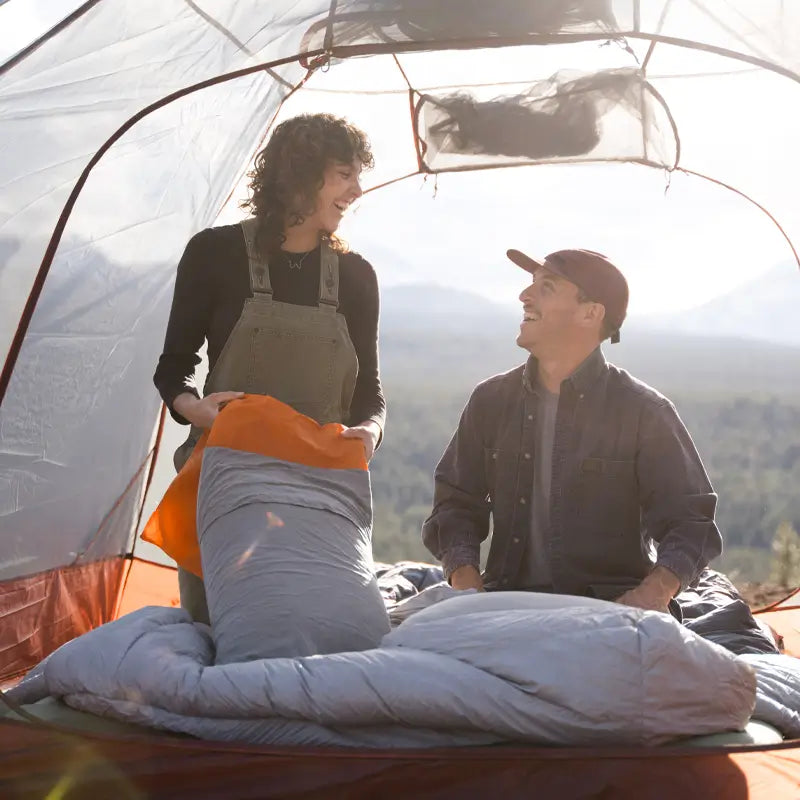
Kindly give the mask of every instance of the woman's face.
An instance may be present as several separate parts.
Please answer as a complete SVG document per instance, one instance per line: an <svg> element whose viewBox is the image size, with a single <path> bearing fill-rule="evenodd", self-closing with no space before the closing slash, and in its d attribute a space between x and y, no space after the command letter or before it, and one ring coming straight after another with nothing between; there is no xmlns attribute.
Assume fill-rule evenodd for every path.
<svg viewBox="0 0 800 800"><path fill-rule="evenodd" d="M320 230L332 234L337 230L344 214L350 205L362 195L362 190L359 182L362 166L360 160L356 159L351 163L333 161L329 163L323 175L324 183L317 195L316 207L312 217Z"/></svg>

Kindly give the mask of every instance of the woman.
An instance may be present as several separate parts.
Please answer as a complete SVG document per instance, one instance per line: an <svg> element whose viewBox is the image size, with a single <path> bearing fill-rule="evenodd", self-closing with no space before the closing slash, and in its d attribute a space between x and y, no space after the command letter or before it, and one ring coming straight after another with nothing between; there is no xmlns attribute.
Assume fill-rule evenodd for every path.
<svg viewBox="0 0 800 800"><path fill-rule="evenodd" d="M328 114L303 115L281 122L257 157L250 184L251 198L244 204L254 215L240 224L207 229L190 239L179 265L164 347L153 380L174 419L192 426L188 440L175 452L175 468L180 470L204 429L210 428L221 407L246 392L273 396L323 424L335 421L349 426L341 435L361 439L368 460L380 441L385 417L385 404L379 376L377 337L379 301L376 275L369 262L346 249L335 233L347 208L361 196L360 172L374 164L366 134L344 120ZM202 580L179 568L181 603L197 621L208 621ZM208 342L209 374L202 399L192 384L202 342Z"/></svg>

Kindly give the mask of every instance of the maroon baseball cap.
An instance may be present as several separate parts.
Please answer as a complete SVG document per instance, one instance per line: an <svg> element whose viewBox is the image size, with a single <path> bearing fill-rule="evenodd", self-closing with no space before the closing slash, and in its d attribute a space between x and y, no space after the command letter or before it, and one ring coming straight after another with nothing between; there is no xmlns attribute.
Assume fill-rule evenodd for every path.
<svg viewBox="0 0 800 800"><path fill-rule="evenodd" d="M592 301L602 304L605 308L606 320L615 328L609 340L614 344L620 340L619 330L626 316L629 293L626 279L617 267L603 254L585 249L569 249L557 251L548 255L542 260L536 260L518 250L510 249L506 253L511 261L532 274L538 269L545 269L573 283Z"/></svg>

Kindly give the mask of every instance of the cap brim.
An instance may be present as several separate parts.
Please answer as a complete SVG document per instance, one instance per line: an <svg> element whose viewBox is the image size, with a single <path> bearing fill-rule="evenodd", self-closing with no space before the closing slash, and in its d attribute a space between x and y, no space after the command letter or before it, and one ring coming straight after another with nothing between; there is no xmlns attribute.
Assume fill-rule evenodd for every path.
<svg viewBox="0 0 800 800"><path fill-rule="evenodd" d="M507 257L518 266L532 274L534 273L536 269L547 268L544 264L544 260L538 261L515 249L509 249L507 252Z"/></svg>

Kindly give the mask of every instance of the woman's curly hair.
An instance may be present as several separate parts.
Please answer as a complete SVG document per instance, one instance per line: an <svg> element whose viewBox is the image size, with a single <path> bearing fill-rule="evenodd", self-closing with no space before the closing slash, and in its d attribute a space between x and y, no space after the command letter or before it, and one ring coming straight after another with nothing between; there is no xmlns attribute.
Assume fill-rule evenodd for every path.
<svg viewBox="0 0 800 800"><path fill-rule="evenodd" d="M368 139L364 133L345 119L326 113L302 114L284 121L275 128L267 144L256 156L254 169L249 173L250 198L241 205L249 209L258 220L256 243L260 252L268 257L280 249L285 240L284 228L299 224L314 211L318 192L324 184L324 172L331 159L349 164L358 159L364 168L372 168L374 161ZM344 249L341 241L331 234L330 243L338 250Z"/></svg>

